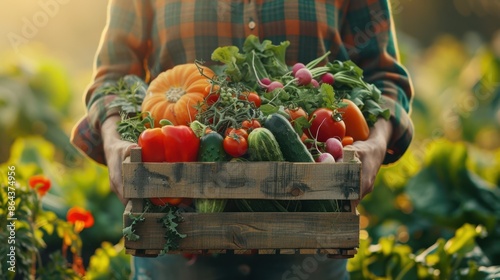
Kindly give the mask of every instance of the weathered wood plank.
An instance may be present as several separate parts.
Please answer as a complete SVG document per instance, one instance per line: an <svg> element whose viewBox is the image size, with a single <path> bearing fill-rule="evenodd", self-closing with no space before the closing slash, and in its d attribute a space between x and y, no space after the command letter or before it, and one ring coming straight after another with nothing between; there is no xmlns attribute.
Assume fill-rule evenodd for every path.
<svg viewBox="0 0 500 280"><path fill-rule="evenodd" d="M359 243L359 228L358 217L352 213L341 212L337 213L243 213L183 213L184 221L178 225L178 231L188 236L180 241L180 250L219 250L228 249L241 250L264 249L300 249L323 248L356 248ZM137 241L126 241L126 249L161 250L165 243L164 234L165 230L156 220L165 214L159 213L146 213L144 222L137 225L136 232L141 238ZM131 222L125 213L124 217L125 227Z"/></svg>
<svg viewBox="0 0 500 280"><path fill-rule="evenodd" d="M123 163L123 173L124 197L129 198L141 198L154 197L229 198L305 200L331 199L350 200L359 199L359 189L361 177L360 161L355 161L327 164L280 162L217 162L205 163L201 162L179 163L133 163L128 160Z"/></svg>
<svg viewBox="0 0 500 280"><path fill-rule="evenodd" d="M344 150L344 162L329 164L279 162L157 163L141 163L141 149L132 149L131 156L124 161L123 166L124 193L126 198L131 198L131 202L127 205L123 216L124 226L129 226L132 221L127 214L139 215L143 208L142 198L157 197L184 197L199 198L313 200L351 200L352 212L328 213L281 212L277 213L232 212L216 213L182 213L184 220L178 227L179 232L187 234L187 238L180 240L180 249L169 253L229 254L326 254L330 257L343 258L355 256L359 241L359 216L355 208L355 200L359 199L361 175L361 164L353 150ZM124 240L127 253L139 256L154 256L159 254L165 245L165 230L157 220L166 214L160 213L144 213L145 221L136 225L136 232L141 238L137 241Z"/></svg>

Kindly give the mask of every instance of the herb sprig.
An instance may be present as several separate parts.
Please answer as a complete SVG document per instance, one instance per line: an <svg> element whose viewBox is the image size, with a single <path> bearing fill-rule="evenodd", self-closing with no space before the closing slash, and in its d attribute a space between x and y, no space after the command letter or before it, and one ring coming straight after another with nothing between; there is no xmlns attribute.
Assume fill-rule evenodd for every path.
<svg viewBox="0 0 500 280"><path fill-rule="evenodd" d="M121 120L119 121L117 130L120 135L122 140L124 140L136 143L141 132L145 130L148 127L154 127L154 120L149 113L145 113L141 112L141 106L147 91L147 84L140 78L134 75L127 75L120 78L116 83L104 87L100 90L100 94L113 94L117 96L109 105L110 108L118 108L120 112Z"/></svg>

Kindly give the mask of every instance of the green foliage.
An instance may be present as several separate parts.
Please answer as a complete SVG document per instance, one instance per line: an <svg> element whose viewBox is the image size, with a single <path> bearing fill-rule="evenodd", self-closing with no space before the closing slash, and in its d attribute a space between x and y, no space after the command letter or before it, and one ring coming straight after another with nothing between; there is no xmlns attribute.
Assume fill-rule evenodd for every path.
<svg viewBox="0 0 500 280"><path fill-rule="evenodd" d="M394 248L401 246L407 247L409 258L418 261L405 275L405 279L498 279L500 268L500 248L498 244L500 228L499 218L500 196L500 156L498 116L499 61L486 46L475 53L468 53L462 44L449 37L439 40L430 48L425 51L425 56L417 57L415 52L407 56L418 61L413 67L416 97L412 105L412 118L415 125L415 139L406 154L396 163L382 168L376 179L374 191L361 201L360 212L368 219L362 225L370 241L362 240L362 248L371 248L371 253L362 249L356 258L363 259L361 264L357 261L352 263L354 279L366 279L375 275L359 274L362 266L367 273L369 264L376 263L385 268L372 268L377 271L394 271L384 255L375 252L389 242L382 240L393 235ZM475 233L471 228L480 230L481 234ZM401 272L390 276L386 272L388 280ZM429 268L436 274L429 276Z"/></svg>
<svg viewBox="0 0 500 280"><path fill-rule="evenodd" d="M135 228L137 224L144 221L145 220L144 215L147 211L147 207L144 212L137 216L131 214L130 213L128 218L132 220L129 226L124 227L122 233L123 233L123 237L130 241L136 241L140 239L140 236L135 233L136 228Z"/></svg>
<svg viewBox="0 0 500 280"><path fill-rule="evenodd" d="M90 263L86 275L87 279L102 280L116 280L127 279L131 273L131 269L129 265L130 261L130 256L125 253L123 246L123 241L113 246L110 242L105 242L96 250L94 255L90 259Z"/></svg>
<svg viewBox="0 0 500 280"><path fill-rule="evenodd" d="M49 262L39 269L38 274L37 280L76 280L81 279L81 275L78 275L71 267L66 258L62 256L61 252L57 251L50 255Z"/></svg>
<svg viewBox="0 0 500 280"><path fill-rule="evenodd" d="M393 279L397 280L406 279L494 279L500 267L487 267L478 265L477 256L478 245L475 240L481 236L485 230L481 227L476 227L469 224L465 224L457 229L454 236L447 240L440 238L430 247L415 254L410 246L398 243L393 236L380 238L377 245L372 245L370 239L361 239L360 247L356 256L347 263L352 279Z"/></svg>
<svg viewBox="0 0 500 280"><path fill-rule="evenodd" d="M147 85L140 77L133 75L125 75L116 82L98 89L94 94L92 98L97 98L103 95L111 94L117 97L110 103L110 108L118 108L121 116L121 120L118 124L118 131L122 139L132 142L137 143L140 133L146 129L146 124L150 127L154 127L154 120L148 112L142 113L141 110L141 106L147 91Z"/></svg>
<svg viewBox="0 0 500 280"><path fill-rule="evenodd" d="M34 227L32 215L40 210L36 197L30 189L25 185L19 183L19 177L14 175L16 180L16 184L10 185L11 180L7 181L7 179L2 171L2 180L0 186L0 225L2 229L0 233L0 266L2 275L7 275L12 280L16 274L29 277L31 268L36 262L38 249L44 245L38 238L35 238ZM8 263L13 259L7 255L10 254L16 255L14 263ZM12 273L9 267L14 267L16 273ZM2 170L7 170L7 168L2 168ZM7 208L11 206L14 208Z"/></svg>
<svg viewBox="0 0 500 280"><path fill-rule="evenodd" d="M361 251L356 258L367 259L360 262L353 260L352 266L354 279L363 271L363 277L373 277L360 279L376 279L366 271L396 279L404 269L404 279L489 279L498 272L494 267L500 265L498 262L500 249L498 244L500 228L500 198L498 186L488 183L470 170L467 166L474 166L469 155L469 147L463 142L451 142L443 139L433 141L422 150L414 149L404 156L399 163L382 169L377 178L375 191L362 201L361 211L369 218L370 224L366 229L372 239L363 241L361 248L373 240L378 240L378 245L369 248L384 248L388 242L396 244L394 248L404 249L415 262L407 272L402 263L395 266L387 256L380 253ZM439 271L439 275L427 274L429 270ZM389 272L390 267L397 267L396 271ZM387 236L393 236L390 242L386 240Z"/></svg>
<svg viewBox="0 0 500 280"><path fill-rule="evenodd" d="M252 87L258 87L258 80L267 77L280 77L289 71L285 61L286 50L290 43L286 40L279 45L273 45L270 40L265 40L261 42L257 36L249 35L245 41L241 53L240 49L234 46L226 46L217 48L213 53L211 59L214 61L225 63L223 74L231 78L232 82L242 82Z"/></svg>
<svg viewBox="0 0 500 280"><path fill-rule="evenodd" d="M441 225L456 228L466 222L485 225L488 231L493 231L495 226L500 220L500 189L486 182L468 170L466 166L468 159L467 147L462 143L452 143L444 140L432 143L427 151L426 163L418 174L410 180L407 186L407 192L411 199L416 210L432 219Z"/></svg>
<svg viewBox="0 0 500 280"><path fill-rule="evenodd" d="M179 233L177 229L178 225L182 220L182 218L177 207L172 207L166 206L167 213L163 217L158 220L166 230L165 233L166 244L160 254L165 254L172 250L178 249L180 239L184 239L187 235Z"/></svg>
<svg viewBox="0 0 500 280"><path fill-rule="evenodd" d="M163 206L153 205L148 199L144 199L145 205L143 211L140 215L135 216L131 214L128 216L132 223L123 229L123 237L128 240L135 241L140 239L142 237L135 233L135 226L145 220L144 214L149 212L158 213L164 213L163 217L158 218L157 222L160 223L165 230L164 236L166 240L165 246L159 254L162 255L167 253L172 250L176 250L178 248L180 239L185 238L186 234L181 234L177 229L178 225L182 220L179 208L175 206L171 206L167 204Z"/></svg>
<svg viewBox="0 0 500 280"><path fill-rule="evenodd" d="M26 182L26 178L23 178L21 173L15 171L23 168L18 165L15 169L12 168L8 170L13 170L11 177L7 178L2 174L0 188L0 223L2 227L7 230L0 233L1 270L3 275L8 275L9 279L14 279L14 276L28 278L32 275L38 275L37 268L42 267L40 252L47 246L44 240L44 236L52 234L56 228L59 238L66 237L75 243L70 245L71 250L77 252L81 246L81 241L78 235L74 233L70 224L63 220L59 219L51 212L44 211L40 200L42 197L37 194L35 190L28 187ZM50 266L45 268L48 278L41 279L65 279L66 273L71 273L64 266L54 267ZM15 253L15 261L11 264L12 258L7 255ZM7 166L1 166L2 170L6 170ZM58 257L54 256L53 261L57 261ZM13 266L15 271L11 271Z"/></svg>
<svg viewBox="0 0 500 280"><path fill-rule="evenodd" d="M71 93L69 80L64 73L65 71L57 62L41 58L35 62L33 61L18 60L4 66L0 71L0 131L2 131L2 139L0 139L0 162L5 162L8 157L11 145L16 138L37 135L42 136L60 148L59 153L64 156L63 160L70 162L80 157L78 152L69 142L69 138L64 129L64 122L69 116Z"/></svg>
<svg viewBox="0 0 500 280"><path fill-rule="evenodd" d="M100 215L96 215L94 227L98 225L97 231L88 235L85 235L93 229L87 229L81 233L70 223L65 220L66 209L58 216L55 212L48 210L44 202L54 198L61 185L54 181L48 194L42 197L33 189L27 186L27 179L35 174L44 173L38 168L29 168L29 164L24 165L28 158L21 156L14 165L7 164L0 166L1 170L11 170L0 174L0 226L8 230L0 232L0 269L2 275L6 275L8 279L36 277L36 279L80 279L84 270L81 257L84 240L87 248L95 248L91 244L100 244L104 237L110 239L105 230L111 224L116 223L116 219L101 221ZM97 259L89 264L90 274L100 278L123 279L130 274L129 257L125 255L124 250L112 252L110 242L102 242L103 249L97 249L95 253ZM50 156L50 151L43 155L43 148L39 153L27 153L39 162L42 167L47 164L45 156ZM12 254L12 248L14 248L15 258L15 273L8 270L11 266L8 254ZM105 258L114 270L110 271L108 266L105 272L99 264ZM111 204L107 210L95 210L103 213L116 211L116 207ZM42 255L46 255L45 250L51 252L48 256L48 265L43 262ZM55 244L60 244L62 239L63 245L62 249L54 251ZM72 254L73 264L69 263L67 256L68 251ZM58 238L58 242L52 242L54 237ZM97 195L95 200L99 200ZM117 227L121 229L121 224Z"/></svg>

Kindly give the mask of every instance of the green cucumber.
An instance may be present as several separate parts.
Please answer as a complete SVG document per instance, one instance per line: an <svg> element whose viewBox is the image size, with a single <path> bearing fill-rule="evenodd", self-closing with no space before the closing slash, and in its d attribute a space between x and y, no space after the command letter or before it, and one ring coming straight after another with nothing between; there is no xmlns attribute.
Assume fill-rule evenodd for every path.
<svg viewBox="0 0 500 280"><path fill-rule="evenodd" d="M202 136L200 139L200 145L198 157L198 162L212 162L227 161L229 158L223 148L223 138L220 134L215 132L211 132ZM198 198L194 200L194 202L197 212L202 213L212 213L223 212L225 207L227 203L227 199L210 199Z"/></svg>
<svg viewBox="0 0 500 280"><path fill-rule="evenodd" d="M248 152L250 161L283 161L284 159L279 145L271 131L265 128L261 127L253 130L249 133L248 138Z"/></svg>
<svg viewBox="0 0 500 280"><path fill-rule="evenodd" d="M268 116L265 121L263 126L271 131L275 137L275 138L278 143L285 160L291 162L315 162L314 158L300 138L289 121L284 116L275 113ZM339 206L340 201L334 200L308 200L304 201L300 201L300 205L297 206L292 204L291 207L287 207L289 211L316 212L338 212L342 211ZM292 209L296 206L295 210Z"/></svg>
<svg viewBox="0 0 500 280"><path fill-rule="evenodd" d="M223 140L224 140L223 136L215 132L211 132L204 135L200 137L200 145L198 153L198 162L213 162L228 161L230 156L224 151L223 144Z"/></svg>
<svg viewBox="0 0 500 280"><path fill-rule="evenodd" d="M250 161L283 161L284 159L279 146L273 134L268 129L260 127L262 128L257 128L251 131L248 136L248 152ZM243 199L239 200L235 200L235 204L241 212L287 212L286 204L283 205L282 202L274 200L256 199Z"/></svg>
<svg viewBox="0 0 500 280"><path fill-rule="evenodd" d="M289 121L283 116L279 114L275 113L268 116L264 122L263 127L268 129L274 136L280 148L282 153L285 160L291 162L315 162L313 157L305 145L301 140L299 135L295 131L293 127Z"/></svg>

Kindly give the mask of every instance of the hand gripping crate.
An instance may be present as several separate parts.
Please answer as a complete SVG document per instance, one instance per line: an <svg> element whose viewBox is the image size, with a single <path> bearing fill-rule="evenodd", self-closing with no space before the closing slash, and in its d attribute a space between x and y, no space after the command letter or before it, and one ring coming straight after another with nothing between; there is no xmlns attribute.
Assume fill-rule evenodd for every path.
<svg viewBox="0 0 500 280"><path fill-rule="evenodd" d="M135 232L139 237L137 241L124 240L127 253L138 256L158 256L166 244L165 229L158 220L166 213L143 213L144 198L169 197L228 199L322 200L341 200L346 203L348 210L343 212L237 212L205 213L187 212L181 213L182 219L177 228L178 232L187 236L179 241L179 249L167 253L225 254L325 254L334 258L349 258L355 255L359 242L359 216L353 203L360 198L361 164L352 150L344 150L344 161L335 163L249 162L200 162L178 163L150 163L142 162L140 148L134 148L123 164L124 197L130 199L125 209L123 217L124 226L129 227L132 222L130 215L137 216L143 214L144 220L134 225Z"/></svg>

